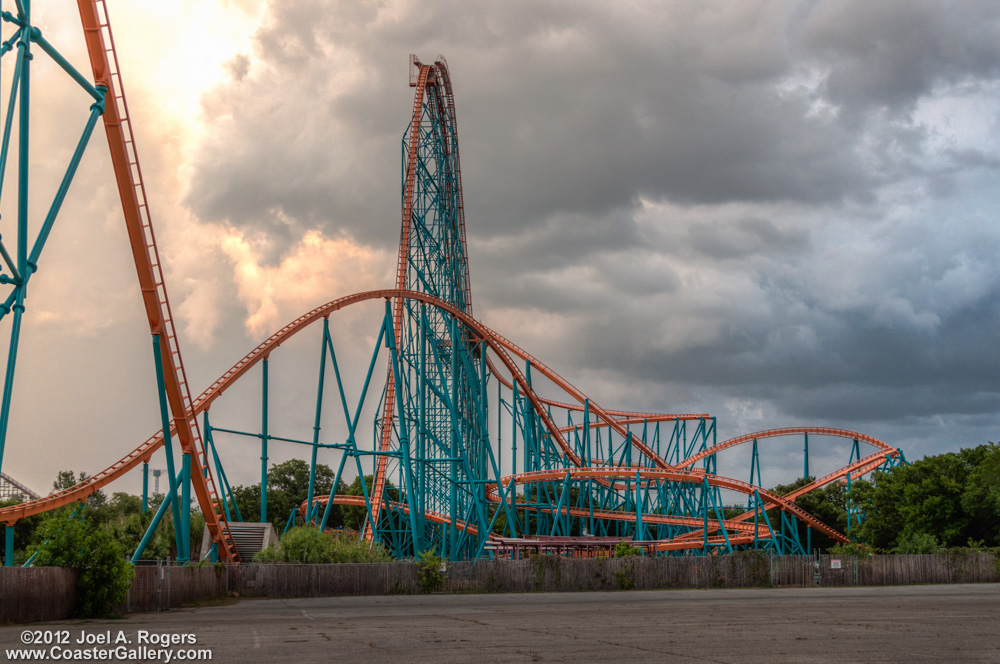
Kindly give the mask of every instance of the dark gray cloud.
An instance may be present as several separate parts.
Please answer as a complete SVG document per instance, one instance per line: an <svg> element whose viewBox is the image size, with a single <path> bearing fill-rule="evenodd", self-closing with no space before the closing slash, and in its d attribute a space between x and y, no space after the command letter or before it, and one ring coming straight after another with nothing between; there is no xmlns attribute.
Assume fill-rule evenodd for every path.
<svg viewBox="0 0 1000 664"><path fill-rule="evenodd" d="M885 107L898 112L910 111L917 100L943 86L993 79L1000 73L1000 17L995 3L981 0L950 5L928 0L870 3L852 0L838 3L818 3L803 21L800 42L804 49L818 54L827 66L826 93L834 103L842 104L851 114L874 107Z"/></svg>
<svg viewBox="0 0 1000 664"><path fill-rule="evenodd" d="M983 416L997 411L998 391L990 381L1000 370L991 332L1000 325L996 176L1000 155L1000 6L988 1L948 5L932 2L574 3L358 3L314 0L271 4L252 51L230 61L231 78L202 100L212 137L197 154L187 204L203 220L263 232L270 240L266 260L276 262L309 228L388 248L398 239L400 142L413 100L406 82L406 54L448 56L456 89L476 312L587 389L664 410L716 408L739 424L782 425L778 418L873 426L886 435L896 423L921 446L934 438L918 418ZM965 419L962 431L984 433L982 420Z"/></svg>

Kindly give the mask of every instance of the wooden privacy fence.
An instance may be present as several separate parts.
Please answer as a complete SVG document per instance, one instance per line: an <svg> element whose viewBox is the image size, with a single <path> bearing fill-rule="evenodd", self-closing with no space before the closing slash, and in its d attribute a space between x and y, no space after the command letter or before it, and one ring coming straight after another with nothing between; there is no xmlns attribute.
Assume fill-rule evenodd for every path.
<svg viewBox="0 0 1000 664"><path fill-rule="evenodd" d="M992 553L953 553L883 556L793 556L771 557L759 552L743 552L725 556L664 558L580 559L546 555L527 559L448 563L443 583L433 590L444 592L513 592L691 588L788 587L1000 582L997 556ZM121 613L170 609L196 602L225 597L303 597L425 593L419 566L411 561L394 563L307 565L285 564L224 566L218 565L183 567L163 565L135 567L135 578L124 603L114 609ZM64 619L70 616L75 598L76 571L57 568L0 568L0 622L33 622Z"/></svg>
<svg viewBox="0 0 1000 664"><path fill-rule="evenodd" d="M689 588L787 587L999 582L997 557L991 553L847 557L825 556L794 556L770 557L754 551L716 557L576 559L557 556L541 556L528 559L448 563L443 583L436 590L442 592L514 592ZM138 568L127 610L157 610L212 597L303 597L424 593L418 564L410 562L312 565L282 564L176 568Z"/></svg>
<svg viewBox="0 0 1000 664"><path fill-rule="evenodd" d="M178 567L159 563L154 566L136 566L135 576L124 603L115 607L116 612L122 613L165 610L208 599L225 597L227 593L226 586L226 578L227 570L221 566L204 566Z"/></svg>
<svg viewBox="0 0 1000 664"><path fill-rule="evenodd" d="M67 619L71 615L76 601L76 584L78 573L75 569L47 567L32 568L12 567L0 567L0 622L28 623Z"/></svg>
<svg viewBox="0 0 1000 664"><path fill-rule="evenodd" d="M271 565L243 565L227 567L229 592L242 597L317 597L321 596L407 594L421 592L419 568L416 563L406 562L387 563L314 565L283 564Z"/></svg>

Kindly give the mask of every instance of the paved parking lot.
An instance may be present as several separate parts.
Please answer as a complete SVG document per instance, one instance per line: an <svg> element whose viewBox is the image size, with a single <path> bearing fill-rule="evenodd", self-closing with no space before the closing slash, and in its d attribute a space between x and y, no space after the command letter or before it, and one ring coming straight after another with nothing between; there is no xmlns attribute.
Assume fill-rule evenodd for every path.
<svg viewBox="0 0 1000 664"><path fill-rule="evenodd" d="M73 648L94 647L75 644L79 637L120 639L134 649L142 632L144 644L190 634L197 642L170 646L171 651L204 649L210 650L213 662L485 662L608 662L625 661L750 663L859 662L1000 662L1000 584L869 588L701 590L594 593L348 597L277 600L250 600L163 613L136 614L120 620L52 623L32 629L67 631ZM23 626L0 626L0 648L18 648ZM164 654L145 650L138 661L166 661Z"/></svg>

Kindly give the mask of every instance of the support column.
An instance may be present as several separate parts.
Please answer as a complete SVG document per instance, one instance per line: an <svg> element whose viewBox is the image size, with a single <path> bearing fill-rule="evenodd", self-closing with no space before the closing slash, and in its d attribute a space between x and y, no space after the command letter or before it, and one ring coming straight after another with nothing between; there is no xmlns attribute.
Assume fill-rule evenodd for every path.
<svg viewBox="0 0 1000 664"><path fill-rule="evenodd" d="M4 567L13 567L14 545L14 540L15 534L14 529L14 525L8 523L5 530L5 548Z"/></svg>
<svg viewBox="0 0 1000 664"><path fill-rule="evenodd" d="M8 427L16 361L28 274L28 252L27 248L28 218L29 149L30 91L31 32L30 17L31 11L30 0L26 0L23 4L26 23L17 44L19 51L17 72L18 78L12 82L12 96L16 85L20 96L19 102L18 195L16 252L17 270L23 282L17 284L14 293L13 320L2 400L0 404L0 464L1 468ZM10 103L13 110L13 95Z"/></svg>
<svg viewBox="0 0 1000 664"><path fill-rule="evenodd" d="M323 395L324 389L327 344L332 342L329 332L329 318L324 318L323 325L323 332L321 344L321 353L315 414L313 432L309 482L307 496L307 508L305 518L306 523L314 521L316 509L313 504L313 500L315 492L315 473L321 424ZM335 485L329 491L331 501L337 490ZM345 418L349 416L345 410Z"/></svg>
<svg viewBox="0 0 1000 664"><path fill-rule="evenodd" d="M176 507L176 494L171 490L165 497L154 516L144 536L131 559L132 565L140 560L155 531L167 510Z"/></svg>
<svg viewBox="0 0 1000 664"><path fill-rule="evenodd" d="M142 504L141 512L144 516L148 509L148 461L144 461L142 473L143 477Z"/></svg>
<svg viewBox="0 0 1000 664"><path fill-rule="evenodd" d="M165 388L161 341L161 336L155 333L152 337L161 416L161 422L167 466L168 481L171 495L177 495L177 476L175 469L170 432L169 410ZM179 552L183 547L183 538L180 522L181 518L179 506L175 499L172 503L172 515L174 523L175 542ZM150 531L156 527L151 524Z"/></svg>
<svg viewBox="0 0 1000 664"><path fill-rule="evenodd" d="M645 539L643 532L643 525L642 518L643 508L641 490L641 484L640 473L637 469L636 474L635 499L636 511L636 529L633 539L641 541Z"/></svg>
<svg viewBox="0 0 1000 664"><path fill-rule="evenodd" d="M808 432L804 436L804 458L803 475L803 479L810 477L809 468L809 445Z"/></svg>
<svg viewBox="0 0 1000 664"><path fill-rule="evenodd" d="M261 445L261 481L260 485L261 489L261 494L260 523L267 522L267 464L268 458L267 454L268 432L268 359L266 356L262 363L263 373L262 396L262 422Z"/></svg>
<svg viewBox="0 0 1000 664"><path fill-rule="evenodd" d="M190 553L191 529L190 523L191 505L190 493L191 483L191 455L185 452L182 456L181 515L181 529L183 540L183 551L178 550L178 563L185 563L189 562L191 558Z"/></svg>

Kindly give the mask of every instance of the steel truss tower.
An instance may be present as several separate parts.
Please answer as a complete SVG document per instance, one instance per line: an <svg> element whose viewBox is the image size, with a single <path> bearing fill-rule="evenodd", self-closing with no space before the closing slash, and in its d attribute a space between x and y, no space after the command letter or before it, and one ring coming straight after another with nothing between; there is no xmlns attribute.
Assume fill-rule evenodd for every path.
<svg viewBox="0 0 1000 664"><path fill-rule="evenodd" d="M394 302L393 319L399 371L390 365L377 429L381 432L382 452L400 451L398 456L383 455L377 462L373 495L373 518L378 525L376 538L393 540L393 549L432 549L448 557L468 557L479 546L466 532L457 529L453 518L448 526L423 519L426 512L453 515L467 522L483 522L486 517L485 483L487 478L488 410L486 357L464 326L438 308L402 298ZM416 88L411 120L402 142L403 171L401 197L402 218L396 287L435 296L466 314L472 314L456 114L447 62L440 55L433 65L423 64L411 55L410 85ZM382 501L399 492L395 487L409 487L414 493L416 512L409 529L394 528L391 517L383 520ZM405 543L400 537L416 540Z"/></svg>

